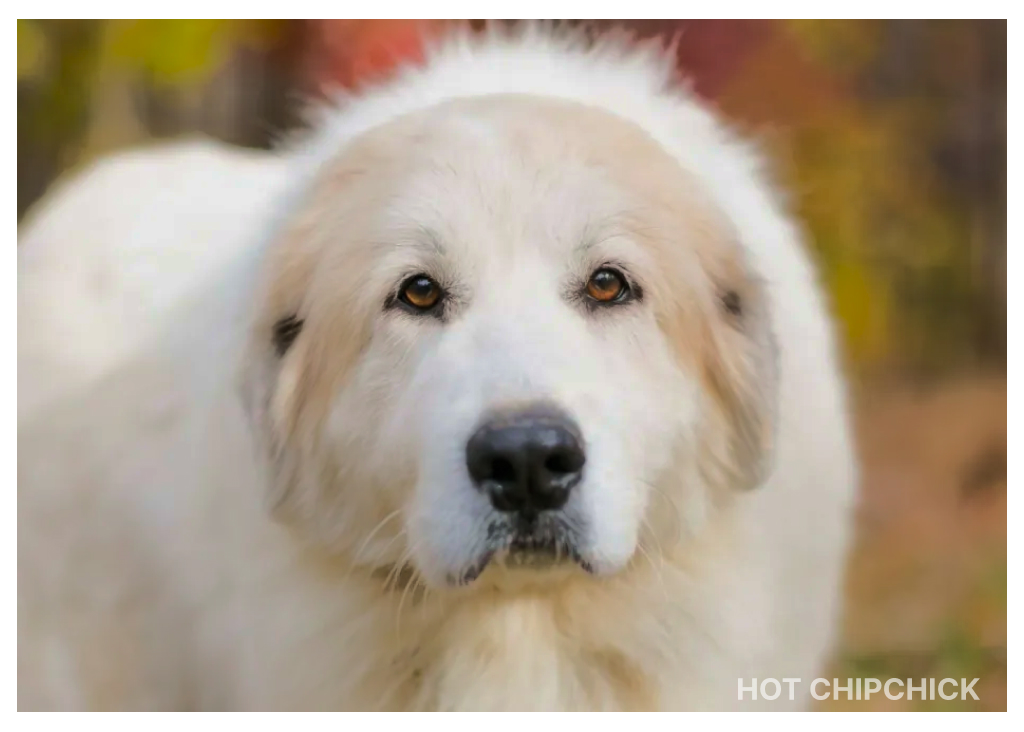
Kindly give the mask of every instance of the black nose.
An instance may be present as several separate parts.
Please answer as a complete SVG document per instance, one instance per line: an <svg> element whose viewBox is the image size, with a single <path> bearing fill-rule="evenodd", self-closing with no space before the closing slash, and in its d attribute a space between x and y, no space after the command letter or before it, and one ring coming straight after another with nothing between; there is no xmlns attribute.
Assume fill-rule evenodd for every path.
<svg viewBox="0 0 1024 732"><path fill-rule="evenodd" d="M579 482L585 458L578 429L570 419L552 410L533 409L498 416L482 425L467 443L467 466L472 480L489 498L494 507L501 511L531 513L562 508L567 501L572 488Z"/></svg>

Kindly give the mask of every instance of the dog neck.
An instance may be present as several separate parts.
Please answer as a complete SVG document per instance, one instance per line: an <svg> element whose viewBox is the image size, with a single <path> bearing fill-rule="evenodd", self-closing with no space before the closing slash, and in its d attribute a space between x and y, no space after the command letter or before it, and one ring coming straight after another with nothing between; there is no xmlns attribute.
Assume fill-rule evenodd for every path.
<svg viewBox="0 0 1024 732"><path fill-rule="evenodd" d="M710 642L709 624L722 622L699 607L688 607L686 597L699 597L698 580L682 564L641 557L622 573L605 579L570 572L559 581L512 584L483 575L478 586L459 590L426 590L412 572L392 569L386 589L379 575L363 589L374 598L364 606L374 613L363 639L379 661L364 668L360 690L352 689L357 706L417 710L497 710L512 707L524 710L578 709L635 710L659 708L666 693L677 699L700 693L701 680L715 676L712 668L687 672L691 658L713 659L722 652ZM666 680L689 678L686 690L666 689Z"/></svg>

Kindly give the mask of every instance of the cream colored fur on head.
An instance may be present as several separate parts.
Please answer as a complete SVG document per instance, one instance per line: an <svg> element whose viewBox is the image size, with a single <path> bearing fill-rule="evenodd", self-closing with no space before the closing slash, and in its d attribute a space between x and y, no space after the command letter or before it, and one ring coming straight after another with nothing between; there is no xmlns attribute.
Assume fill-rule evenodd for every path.
<svg viewBox="0 0 1024 732"><path fill-rule="evenodd" d="M751 152L671 79L669 61L658 53L530 33L513 38L449 39L393 82L323 109L309 133L277 153L244 153L201 142L156 147L105 160L55 191L22 226L19 244L19 708L24 709L788 709L809 705L808 686L833 651L856 474L831 329L802 242ZM587 453L583 476L559 517L576 560L529 568L507 565L491 529L500 517L466 472L466 442L486 417L536 403L553 407L577 424ZM737 702L738 678L804 678L796 700ZM419 316L398 303L401 284L417 273L428 274L446 293L437 311ZM585 295L588 277L605 266L623 274L633 299L598 307Z"/></svg>

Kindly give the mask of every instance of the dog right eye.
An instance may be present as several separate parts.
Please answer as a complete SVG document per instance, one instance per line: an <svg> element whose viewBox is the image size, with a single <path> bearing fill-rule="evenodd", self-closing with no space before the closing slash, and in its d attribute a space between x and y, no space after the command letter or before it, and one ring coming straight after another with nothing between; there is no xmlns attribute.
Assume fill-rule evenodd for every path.
<svg viewBox="0 0 1024 732"><path fill-rule="evenodd" d="M610 305L627 301L631 295L630 288L622 273L612 267L602 267L592 274L586 285L586 294L593 302L604 305Z"/></svg>
<svg viewBox="0 0 1024 732"><path fill-rule="evenodd" d="M440 286L431 278L423 274L417 274L406 280L402 285L399 292L399 300L413 310L421 312L431 311L441 301L443 292Z"/></svg>

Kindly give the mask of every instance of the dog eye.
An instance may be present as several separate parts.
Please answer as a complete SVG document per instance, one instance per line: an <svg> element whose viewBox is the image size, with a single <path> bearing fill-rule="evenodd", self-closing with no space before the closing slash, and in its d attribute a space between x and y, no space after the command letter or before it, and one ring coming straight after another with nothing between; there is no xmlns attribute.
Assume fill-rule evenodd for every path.
<svg viewBox="0 0 1024 732"><path fill-rule="evenodd" d="M417 310L426 311L438 304L442 295L442 290L436 282L424 274L417 274L407 280L402 284L399 294L399 299L407 305Z"/></svg>
<svg viewBox="0 0 1024 732"><path fill-rule="evenodd" d="M592 299L601 303L613 303L623 301L629 294L629 288L623 275L619 272L611 268L600 268L592 274L586 286L586 293Z"/></svg>

